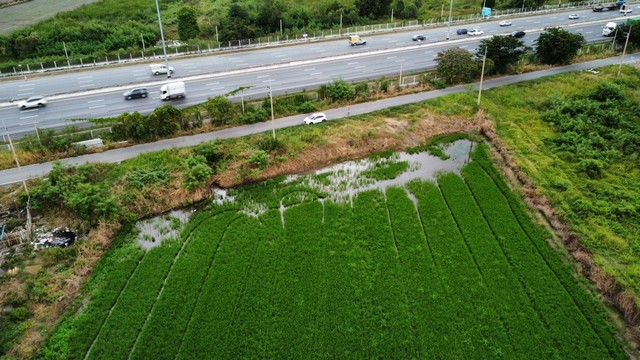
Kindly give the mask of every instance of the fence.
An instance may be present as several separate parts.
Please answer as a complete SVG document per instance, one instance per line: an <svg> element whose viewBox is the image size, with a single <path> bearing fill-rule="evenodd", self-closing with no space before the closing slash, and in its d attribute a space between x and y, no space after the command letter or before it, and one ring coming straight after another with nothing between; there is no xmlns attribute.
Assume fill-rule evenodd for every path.
<svg viewBox="0 0 640 360"><path fill-rule="evenodd" d="M367 25L344 27L339 26L328 30L316 31L310 33L298 32L248 39L219 42L199 42L195 44L182 44L176 41L168 41L167 56L176 57L198 54L207 54L244 48L251 48L273 46L292 43L337 38L353 33L364 34L415 29L430 28L446 25L449 17L442 16L437 18L421 21L416 20ZM62 59L58 61L31 63L27 62L14 66L0 66L0 77L25 77L29 75L48 72L89 67L94 67L162 59L164 55L161 47L152 47L139 51L132 51L124 53L106 56L103 58L91 57ZM548 5L536 8L524 8L492 11L492 18L513 16L524 14L531 15L591 7L595 2L583 2L585 1L554 5ZM480 13L461 16L452 17L452 24L466 23L485 19Z"/></svg>

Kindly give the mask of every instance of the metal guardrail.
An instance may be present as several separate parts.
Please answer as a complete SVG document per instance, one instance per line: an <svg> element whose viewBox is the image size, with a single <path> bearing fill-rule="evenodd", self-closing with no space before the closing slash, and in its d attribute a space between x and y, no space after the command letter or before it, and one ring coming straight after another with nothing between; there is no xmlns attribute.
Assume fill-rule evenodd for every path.
<svg viewBox="0 0 640 360"><path fill-rule="evenodd" d="M236 40L224 42L203 43L195 45L182 45L169 47L167 54L170 57L181 57L190 55L207 54L250 48L266 47L339 38L353 33L368 34L426 28L432 28L447 25L448 17L443 16L419 22L418 20L402 21L388 23L346 27L339 27L324 31L308 33L285 34L251 39ZM143 51L108 56L104 58L88 57L58 61L33 63L26 62L18 66L6 67L0 67L0 78L9 77L23 77L55 71L60 71L123 64L143 62L163 59L161 48L154 47ZM490 19L523 15L533 15L577 9L582 9L591 7L599 2L583 1L554 5L550 5L534 8L499 10L493 11ZM487 19L480 14L452 17L452 24L462 24ZM175 45L175 41L169 43Z"/></svg>

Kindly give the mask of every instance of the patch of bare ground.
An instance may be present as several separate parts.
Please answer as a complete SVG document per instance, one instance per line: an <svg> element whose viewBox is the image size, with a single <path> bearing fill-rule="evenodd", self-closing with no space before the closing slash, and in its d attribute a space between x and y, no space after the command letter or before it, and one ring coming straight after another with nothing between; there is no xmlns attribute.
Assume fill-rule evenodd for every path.
<svg viewBox="0 0 640 360"><path fill-rule="evenodd" d="M480 131L492 145L492 151L495 162L512 187L518 190L529 207L535 210L544 220L555 236L560 239L577 265L578 269L598 290L602 299L609 305L616 309L625 321L627 330L626 336L632 345L637 348L640 341L640 311L632 294L602 269L596 265L592 255L580 240L580 234L571 231L570 225L559 215L555 211L549 200L541 194L531 179L518 166L514 158L510 155L509 150L498 136L493 126L493 122L481 111L476 115L482 125Z"/></svg>

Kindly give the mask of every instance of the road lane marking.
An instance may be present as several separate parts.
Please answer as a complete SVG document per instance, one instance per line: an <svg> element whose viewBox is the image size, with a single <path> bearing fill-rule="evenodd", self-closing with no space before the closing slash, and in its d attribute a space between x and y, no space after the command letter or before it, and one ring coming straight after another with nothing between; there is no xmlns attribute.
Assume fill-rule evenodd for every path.
<svg viewBox="0 0 640 360"><path fill-rule="evenodd" d="M221 87L210 88L211 91L220 90L225 88L225 86L219 86Z"/></svg>
<svg viewBox="0 0 640 360"><path fill-rule="evenodd" d="M311 76L318 75L322 74L322 72L317 72L313 73L310 73Z"/></svg>
<svg viewBox="0 0 640 360"><path fill-rule="evenodd" d="M87 102L89 103L92 103L105 101L103 100L105 99L101 99L97 100L93 100Z"/></svg>
<svg viewBox="0 0 640 360"><path fill-rule="evenodd" d="M313 71L317 69L313 68L308 68L310 69L306 69L302 70L306 72L307 71Z"/></svg>
<svg viewBox="0 0 640 360"><path fill-rule="evenodd" d="M392 56L385 58L388 60L393 59L398 57L396 56Z"/></svg>
<svg viewBox="0 0 640 360"><path fill-rule="evenodd" d="M346 65L354 65L360 63L358 62L351 62Z"/></svg>
<svg viewBox="0 0 640 360"><path fill-rule="evenodd" d="M31 115L33 116L20 117L21 120L27 119L34 118L38 117L38 115Z"/></svg>
<svg viewBox="0 0 640 360"><path fill-rule="evenodd" d="M207 86L217 85L220 83L218 82L212 82L214 83L210 83L204 84Z"/></svg>
<svg viewBox="0 0 640 360"><path fill-rule="evenodd" d="M258 74L257 79L270 77L270 75L268 74L264 75L259 75Z"/></svg>
<svg viewBox="0 0 640 360"><path fill-rule="evenodd" d="M355 69L365 68L367 66L362 65L360 66L356 66Z"/></svg>
<svg viewBox="0 0 640 360"><path fill-rule="evenodd" d="M99 108L107 106L103 104L104 105L98 105L89 107L90 109L94 109Z"/></svg>

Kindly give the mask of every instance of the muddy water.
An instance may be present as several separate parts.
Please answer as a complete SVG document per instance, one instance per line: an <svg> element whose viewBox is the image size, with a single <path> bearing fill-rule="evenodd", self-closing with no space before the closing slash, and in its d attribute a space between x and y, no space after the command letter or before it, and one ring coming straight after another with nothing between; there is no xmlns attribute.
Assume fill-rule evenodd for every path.
<svg viewBox="0 0 640 360"><path fill-rule="evenodd" d="M191 210L185 209L175 210L161 216L140 221L136 224L136 229L139 230L137 242L140 246L147 250L160 245L164 240L171 239L175 239L179 238L179 235L192 212Z"/></svg>
<svg viewBox="0 0 640 360"><path fill-rule="evenodd" d="M459 173L463 166L470 161L470 156L474 143L467 140L459 140L452 143L442 150L450 157L444 160L424 152L415 154L397 153L390 158L373 161L367 159L358 161L347 162L317 171L315 175L321 175L329 181L320 182L309 176L308 185L329 194L329 198L335 201L346 201L351 202L354 196L361 192L374 189L384 192L389 187L401 187L414 180L431 180L435 181L439 173L448 172ZM406 162L410 165L407 170L395 178L386 180L377 180L364 176L365 172L384 162Z"/></svg>

